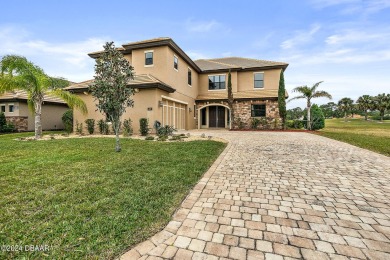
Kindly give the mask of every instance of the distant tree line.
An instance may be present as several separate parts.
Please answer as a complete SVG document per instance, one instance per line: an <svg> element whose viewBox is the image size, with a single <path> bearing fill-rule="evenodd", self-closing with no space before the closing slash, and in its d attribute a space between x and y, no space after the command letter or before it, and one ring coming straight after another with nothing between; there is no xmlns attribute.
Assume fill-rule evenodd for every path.
<svg viewBox="0 0 390 260"><path fill-rule="evenodd" d="M326 118L344 118L346 121L348 117L353 117L356 115L364 116L366 121L370 118L374 120L390 120L390 94L383 93L376 96L365 95L361 96L355 101L347 97L340 99L337 103L333 102L328 102L327 104L321 105L319 107ZM287 110L287 120L293 120L302 119L307 113L307 109L303 109L298 107L291 109Z"/></svg>

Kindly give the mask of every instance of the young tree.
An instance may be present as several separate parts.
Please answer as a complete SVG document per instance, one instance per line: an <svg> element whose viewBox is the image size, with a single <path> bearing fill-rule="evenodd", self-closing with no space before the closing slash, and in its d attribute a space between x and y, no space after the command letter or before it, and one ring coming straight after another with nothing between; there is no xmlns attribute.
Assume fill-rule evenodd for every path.
<svg viewBox="0 0 390 260"><path fill-rule="evenodd" d="M282 120L282 125L283 129L286 129L286 117L287 113L286 108L286 94L284 77L283 69L280 74L279 88L278 91L278 98L279 114Z"/></svg>
<svg viewBox="0 0 390 260"><path fill-rule="evenodd" d="M27 92L28 96L28 100L27 100L29 109L33 111L35 115L35 139L40 139L42 135L42 125L41 121L42 107L45 95L55 96L65 101L71 109L74 107L79 109L84 113L88 112L85 104L78 96L74 95L69 92L61 89L69 84L67 80L60 78L49 77L41 68L29 61L25 57L14 55L7 55L2 58L0 62L0 94L8 91L23 90Z"/></svg>
<svg viewBox="0 0 390 260"><path fill-rule="evenodd" d="M339 100L338 104L338 108L342 111L344 112L344 120L346 123L347 119L347 113L351 111L353 107L353 102L355 102L351 99L346 97Z"/></svg>
<svg viewBox="0 0 390 260"><path fill-rule="evenodd" d="M335 112L337 109L337 105L333 102L329 102L326 104L324 104L320 106L321 109L326 119L327 118L333 118L335 116Z"/></svg>
<svg viewBox="0 0 390 260"><path fill-rule="evenodd" d="M373 100L371 96L367 95L362 95L364 96L359 97L357 101L359 108L363 111L364 111L365 116L365 120L368 120L368 110L371 109L372 109L373 104Z"/></svg>
<svg viewBox="0 0 390 260"><path fill-rule="evenodd" d="M380 94L373 98L374 103L373 107L380 112L380 116L382 122L386 110L389 109L390 109L390 94L387 94L387 95L383 93L384 94Z"/></svg>
<svg viewBox="0 0 390 260"><path fill-rule="evenodd" d="M127 107L132 107L134 103L132 97L134 94L134 89L128 86L129 80L133 79L133 68L130 64L116 48L113 42L109 42L104 45L104 51L100 57L96 61L94 82L90 86L90 91L96 102L98 100L97 107L100 112L105 114L107 119L112 122L113 127L116 137L116 142L115 151L117 152L121 151L119 135L120 127L120 120L122 115L126 110Z"/></svg>
<svg viewBox="0 0 390 260"><path fill-rule="evenodd" d="M320 81L315 84L311 87L306 86L300 86L293 89L293 92L297 92L301 94L300 96L297 96L289 100L289 102L293 100L300 99L306 99L307 103L307 118L308 122L307 126L308 130L311 130L311 119L310 115L311 101L313 98L317 98L324 97L330 99L332 99L332 97L328 92L324 91L317 91L318 86L324 81Z"/></svg>
<svg viewBox="0 0 390 260"><path fill-rule="evenodd" d="M227 85L228 89L228 104L230 111L230 123L232 130L234 127L234 99L232 90L231 77L231 72L229 69L228 77L228 81Z"/></svg>

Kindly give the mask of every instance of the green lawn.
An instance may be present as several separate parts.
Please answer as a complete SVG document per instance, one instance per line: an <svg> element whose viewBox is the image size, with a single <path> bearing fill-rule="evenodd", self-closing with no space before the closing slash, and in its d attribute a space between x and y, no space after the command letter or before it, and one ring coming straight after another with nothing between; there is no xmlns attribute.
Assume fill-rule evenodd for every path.
<svg viewBox="0 0 390 260"><path fill-rule="evenodd" d="M344 119L327 119L326 121L325 128L319 131L320 134L327 137L341 141L386 155L390 157L390 121L384 121L382 124L378 121L366 121L363 119L350 119L346 122L344 122Z"/></svg>
<svg viewBox="0 0 390 260"><path fill-rule="evenodd" d="M33 134L0 135L0 245L50 245L50 252L8 252L0 251L0 259L22 258L33 259L104 259L117 257L127 249L149 237L161 229L167 224L175 210L188 193L225 147L224 143L211 141L175 142L168 143L126 139L122 139L122 152L114 153L114 138L91 138L42 141L13 141L17 137Z"/></svg>

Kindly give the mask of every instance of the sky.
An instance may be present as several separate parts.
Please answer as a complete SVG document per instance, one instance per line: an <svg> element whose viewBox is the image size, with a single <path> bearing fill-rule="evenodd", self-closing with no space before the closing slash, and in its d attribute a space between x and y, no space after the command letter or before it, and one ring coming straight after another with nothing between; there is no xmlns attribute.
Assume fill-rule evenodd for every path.
<svg viewBox="0 0 390 260"><path fill-rule="evenodd" d="M374 95L381 93L390 93L390 0L249 0L233 1L227 0L165 1L70 0L42 1L0 0L1 11L0 20L0 57L9 54L16 54L24 56L44 69L48 75L63 77L74 82L92 79L94 74L94 60L87 53L100 50L105 42L114 41L117 47L125 43L159 37L171 37L192 59L211 58L234 56L285 62L290 64L285 73L286 88L291 98L297 96L291 91L295 87L305 85L311 86L317 82L324 81L318 88L332 94L334 103L345 96L355 100L363 94ZM288 102L287 107L305 106L305 100ZM318 104L326 104L329 100L323 98L312 100Z"/></svg>

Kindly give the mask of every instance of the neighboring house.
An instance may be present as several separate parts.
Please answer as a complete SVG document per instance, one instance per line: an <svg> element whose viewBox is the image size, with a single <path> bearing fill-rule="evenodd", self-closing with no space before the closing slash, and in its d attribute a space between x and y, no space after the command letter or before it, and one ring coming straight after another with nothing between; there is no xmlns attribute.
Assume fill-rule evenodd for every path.
<svg viewBox="0 0 390 260"><path fill-rule="evenodd" d="M227 102L227 82L229 69L231 71L232 85L234 98L235 118L239 118L249 128L251 118L266 118L266 124L280 127L278 109L278 88L281 71L287 68L287 63L260 60L235 57L212 59L192 60L171 38L158 38L125 44L118 48L134 67L135 77L129 83L136 91L133 108L128 108L122 119L132 118L134 130L137 131L139 126L139 119L143 117L148 118L150 127L152 127L156 119L164 125L171 125L178 129L215 128L230 128L230 114ZM93 98L88 92L88 87L94 80L90 80L69 86L66 89L79 95L86 103L89 111L88 115L83 115L78 111L74 110L74 122L84 122L86 118L102 119L103 115L98 112ZM97 59L102 52L89 53L89 57Z"/></svg>
<svg viewBox="0 0 390 260"><path fill-rule="evenodd" d="M25 91L11 91L13 92L8 92L0 96L0 111L4 113L6 118L7 122L13 124L17 131L33 131L35 128L35 122L34 113L29 110L27 102L28 96ZM44 102L42 108L42 114L41 118L43 130L50 130L63 129L62 117L63 113L69 109L66 103L60 99L46 95L44 97Z"/></svg>

